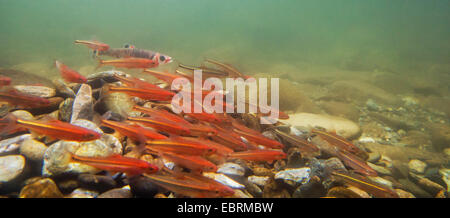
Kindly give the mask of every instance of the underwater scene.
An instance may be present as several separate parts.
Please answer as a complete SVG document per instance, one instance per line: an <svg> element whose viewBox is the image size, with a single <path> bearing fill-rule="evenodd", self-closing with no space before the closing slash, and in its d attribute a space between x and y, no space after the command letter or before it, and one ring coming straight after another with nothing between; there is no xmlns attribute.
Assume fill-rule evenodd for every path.
<svg viewBox="0 0 450 218"><path fill-rule="evenodd" d="M381 0L375 1L337 0L242 0L128 0L77 0L0 0L0 198L449 198L450 180L450 2L446 0Z"/></svg>

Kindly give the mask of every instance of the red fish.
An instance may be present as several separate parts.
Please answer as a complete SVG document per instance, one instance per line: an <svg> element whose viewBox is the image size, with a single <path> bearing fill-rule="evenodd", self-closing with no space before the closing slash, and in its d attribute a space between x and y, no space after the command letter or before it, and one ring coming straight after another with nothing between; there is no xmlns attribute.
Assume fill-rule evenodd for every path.
<svg viewBox="0 0 450 218"><path fill-rule="evenodd" d="M193 136L206 137L210 136L217 135L217 130L210 126L203 124L200 123L196 124L189 124L188 127L190 130L190 135Z"/></svg>
<svg viewBox="0 0 450 218"><path fill-rule="evenodd" d="M175 94L175 93L163 89L157 90L159 89L147 89L128 87L116 87L110 86L106 89L110 92L120 92L125 93L131 96L138 97L146 100L161 101L170 101Z"/></svg>
<svg viewBox="0 0 450 218"><path fill-rule="evenodd" d="M377 176L377 172L369 166L366 162L362 160L357 156L345 151L337 151L336 155L343 163L346 166L353 169L354 171L363 175L370 176Z"/></svg>
<svg viewBox="0 0 450 218"><path fill-rule="evenodd" d="M235 127L234 131L248 140L257 144L265 146L271 148L279 149L284 147L281 143L275 140L269 139L259 132L249 128L236 122L233 122L233 127Z"/></svg>
<svg viewBox="0 0 450 218"><path fill-rule="evenodd" d="M143 107L135 105L133 108L133 109L147 114L151 116L152 117L157 117L159 116L172 121L175 122L180 123L184 125L190 125L190 123L179 116L175 114L169 112L165 110L160 110L152 108L147 107Z"/></svg>
<svg viewBox="0 0 450 218"><path fill-rule="evenodd" d="M101 42L95 41L79 40L75 40L74 44L81 44L85 45L90 48L97 51L105 51L109 49L110 47L109 45Z"/></svg>
<svg viewBox="0 0 450 218"><path fill-rule="evenodd" d="M45 107L50 105L50 101L47 99L40 97L20 92L14 89L9 89L9 90L1 92L0 93L0 101L4 101L16 106L22 106L26 108L36 108Z"/></svg>
<svg viewBox="0 0 450 218"><path fill-rule="evenodd" d="M14 115L10 114L4 118L0 120L0 122L8 124L1 130L2 133L7 132L11 129L19 127L23 127L39 134L47 136L53 138L62 140L73 141L90 141L98 139L101 137L101 134L89 129L64 122L58 120L38 121L32 121L17 119Z"/></svg>
<svg viewBox="0 0 450 218"><path fill-rule="evenodd" d="M146 126L149 126L153 128L157 129L161 131L178 135L188 135L190 134L190 130L186 127L183 125L160 117L128 117L128 120L140 123Z"/></svg>
<svg viewBox="0 0 450 218"><path fill-rule="evenodd" d="M158 167L140 159L125 157L121 155L117 154L112 155L107 157L84 157L71 154L72 161L77 162L84 164L103 170L114 172L122 172L126 174L131 177L132 176L140 175L144 173L150 174L159 171Z"/></svg>
<svg viewBox="0 0 450 218"><path fill-rule="evenodd" d="M86 83L87 81L87 79L76 71L63 64L63 63L57 60L56 59L55 64L56 66L60 72L62 77L68 82L79 83Z"/></svg>
<svg viewBox="0 0 450 218"><path fill-rule="evenodd" d="M332 175L339 180L343 180L344 182L359 188L376 197L381 198L399 198L398 194L394 191L389 188L379 184L373 182L360 175L342 172L332 172Z"/></svg>
<svg viewBox="0 0 450 218"><path fill-rule="evenodd" d="M197 198L214 198L230 196L234 194L234 191L230 188L221 184L204 179L199 179L199 175L194 176L164 175L151 175L143 174L148 178L154 183L165 188L166 189L179 194L190 197Z"/></svg>
<svg viewBox="0 0 450 218"><path fill-rule="evenodd" d="M158 66L158 62L150 59L140 58L123 58L125 59L107 60L99 60L99 64L97 68L107 65L113 66L117 68L129 68L127 69L136 68L141 68L141 69L157 67Z"/></svg>
<svg viewBox="0 0 450 218"><path fill-rule="evenodd" d="M171 152L180 154L191 155L209 155L215 153L216 149L208 145L192 139L185 137L179 137L173 136L169 138L161 140L155 140L147 141L146 145L150 148L165 152Z"/></svg>
<svg viewBox="0 0 450 218"><path fill-rule="evenodd" d="M312 133L316 134L326 141L330 144L336 146L341 150L342 150L355 154L363 152L357 147L343 137L340 136L336 134L318 130L316 129L312 129L311 132Z"/></svg>
<svg viewBox="0 0 450 218"><path fill-rule="evenodd" d="M192 155L186 155L169 152L165 152L154 149L148 146L147 147L151 153L152 152L153 152L158 154L164 158L184 168L190 169L191 171L196 173L209 172L216 172L217 170L217 166L209 161L200 156Z"/></svg>
<svg viewBox="0 0 450 218"><path fill-rule="evenodd" d="M212 136L211 135L212 140L216 142L226 146L234 150L235 151L244 151L248 149L247 146L242 140L239 135L232 131L218 127L217 125L213 126L217 129L217 134Z"/></svg>
<svg viewBox="0 0 450 218"><path fill-rule="evenodd" d="M176 79L181 78L185 78L192 82L193 80L193 78L191 78L183 76L173 74L166 72L160 72L147 69L146 69L142 72L148 73L160 80L164 81L165 82L170 85Z"/></svg>
<svg viewBox="0 0 450 218"><path fill-rule="evenodd" d="M196 138L191 140L194 140L199 141L199 142L207 145L212 148L216 149L216 154L221 156L225 156L233 152L234 151L230 148L221 144L217 143L207 139L199 138Z"/></svg>
<svg viewBox="0 0 450 218"><path fill-rule="evenodd" d="M298 147L302 152L310 154L319 152L320 151L318 147L304 139L295 135L288 134L281 131L277 129L274 129L274 132L283 139L292 145Z"/></svg>
<svg viewBox="0 0 450 218"><path fill-rule="evenodd" d="M158 86L151 83L146 82L141 80L137 78L129 78L123 77L115 74L112 76L128 86L129 87L139 88L146 89L154 89L165 90Z"/></svg>
<svg viewBox="0 0 450 218"><path fill-rule="evenodd" d="M252 161L266 161L270 163L274 161L275 160L284 159L288 156L284 152L276 150L267 150L263 149L265 150L252 150L239 152L235 152L228 155L228 158L233 159L242 159Z"/></svg>
<svg viewBox="0 0 450 218"><path fill-rule="evenodd" d="M167 137L163 135L145 128L135 124L130 124L108 120L103 119L101 120L103 125L113 129L126 136L130 137L132 140L137 141L141 143L145 143L148 140L154 140L167 139Z"/></svg>
<svg viewBox="0 0 450 218"><path fill-rule="evenodd" d="M7 86L11 84L11 78L5 76L1 76L0 74L0 86Z"/></svg>

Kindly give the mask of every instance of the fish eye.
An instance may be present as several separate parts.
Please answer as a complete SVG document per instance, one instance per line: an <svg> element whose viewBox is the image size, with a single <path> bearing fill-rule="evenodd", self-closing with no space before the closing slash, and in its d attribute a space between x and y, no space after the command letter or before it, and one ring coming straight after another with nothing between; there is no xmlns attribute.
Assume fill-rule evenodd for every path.
<svg viewBox="0 0 450 218"><path fill-rule="evenodd" d="M160 61L164 61L166 58L163 56L161 56L159 57Z"/></svg>

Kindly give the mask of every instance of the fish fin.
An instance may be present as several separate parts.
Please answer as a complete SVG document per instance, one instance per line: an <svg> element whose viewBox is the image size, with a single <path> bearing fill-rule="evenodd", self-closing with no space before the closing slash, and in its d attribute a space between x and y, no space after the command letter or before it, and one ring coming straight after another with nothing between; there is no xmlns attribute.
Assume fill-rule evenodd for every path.
<svg viewBox="0 0 450 218"><path fill-rule="evenodd" d="M17 118L11 113L4 117L5 118L0 119L0 124L2 124L0 128L0 136L4 136L8 134L10 131L14 130L17 126Z"/></svg>
<svg viewBox="0 0 450 218"><path fill-rule="evenodd" d="M92 58L95 59L99 57L98 52L98 50L93 50L92 53Z"/></svg>

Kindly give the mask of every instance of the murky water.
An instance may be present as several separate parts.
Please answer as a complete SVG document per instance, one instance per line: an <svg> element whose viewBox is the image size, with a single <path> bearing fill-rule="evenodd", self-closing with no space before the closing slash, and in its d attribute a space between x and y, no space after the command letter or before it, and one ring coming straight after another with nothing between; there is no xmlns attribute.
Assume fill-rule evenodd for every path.
<svg viewBox="0 0 450 218"><path fill-rule="evenodd" d="M426 72L432 67L448 70L450 29L449 1L444 0L432 1L375 1L371 2L351 1L288 1L274 2L269 0L257 1L253 0L241 1L216 1L196 0L187 2L174 0L146 1L56 1L52 0L34 1L17 0L13 1L2 0L0 4L0 24L2 31L0 49L0 67L6 67L27 62L39 62L50 66L53 59L61 59L73 66L82 66L95 63L91 58L87 49L73 44L74 39L95 39L108 43L113 47L120 47L126 43L132 43L139 47L159 51L170 55L180 62L198 64L205 57L211 57L233 63L248 71L285 70L282 66L289 65L300 67L299 63L323 64L354 70L366 70L371 71L375 69L399 73Z"/></svg>

